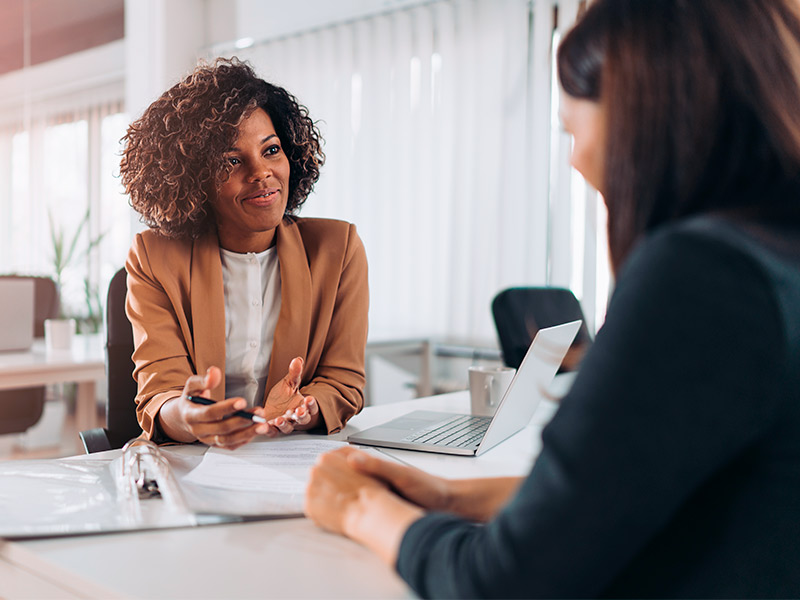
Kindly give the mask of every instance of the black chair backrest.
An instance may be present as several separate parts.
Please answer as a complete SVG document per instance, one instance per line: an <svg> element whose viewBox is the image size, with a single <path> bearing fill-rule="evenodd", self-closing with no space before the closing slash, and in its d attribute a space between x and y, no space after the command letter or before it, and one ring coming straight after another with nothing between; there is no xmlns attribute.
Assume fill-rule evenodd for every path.
<svg viewBox="0 0 800 600"><path fill-rule="evenodd" d="M592 342L579 301L569 289L553 287L521 287L506 289L497 294L492 303L492 311L505 364L511 367L518 368L528 349L537 331L542 328L553 326L580 319L584 322L579 331L561 370L572 370L579 360L580 356ZM576 357L576 364L570 364L572 356Z"/></svg>
<svg viewBox="0 0 800 600"><path fill-rule="evenodd" d="M121 447L130 439L143 433L135 415L135 397L137 393L137 384L132 376L134 365L131 357L134 349L132 328L125 312L125 302L127 290L126 273L125 269L120 269L114 276L109 285L107 298L106 321L107 330L106 355L108 388L107 392L106 417L108 437L112 448Z"/></svg>

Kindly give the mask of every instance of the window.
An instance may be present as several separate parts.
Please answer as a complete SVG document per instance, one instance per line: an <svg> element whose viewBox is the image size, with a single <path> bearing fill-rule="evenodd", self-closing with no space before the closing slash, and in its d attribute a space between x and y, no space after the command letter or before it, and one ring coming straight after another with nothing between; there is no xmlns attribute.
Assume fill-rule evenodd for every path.
<svg viewBox="0 0 800 600"><path fill-rule="evenodd" d="M462 0L437 2L257 44L235 54L252 62L261 76L287 88L307 106L326 138L327 161L314 193L303 208L303 215L341 218L354 222L365 244L370 265L370 336L374 339L429 335L479 342L495 339L490 303L497 291L509 286L554 285L572 288L581 300L591 329L603 320L608 281L602 204L569 167L570 138L560 132L552 53L559 36L573 21L580 7L580 0Z"/></svg>
<svg viewBox="0 0 800 600"><path fill-rule="evenodd" d="M81 318L88 317L87 294L91 297L95 309L113 273L122 266L130 243L130 210L117 178L119 159L119 141L129 120L116 103L53 118L32 120L27 128L19 127L0 132L0 171L8 183L0 191L0 207L3 217L0 227L0 271L54 276L54 234L60 234L67 252L75 239L73 260L62 272L62 304L67 314ZM102 242L89 252L90 241L99 238Z"/></svg>

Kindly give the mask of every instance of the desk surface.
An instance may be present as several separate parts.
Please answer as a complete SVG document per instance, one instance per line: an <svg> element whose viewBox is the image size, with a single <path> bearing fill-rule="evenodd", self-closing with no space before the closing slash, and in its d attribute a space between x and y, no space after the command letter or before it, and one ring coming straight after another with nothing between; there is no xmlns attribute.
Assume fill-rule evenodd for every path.
<svg viewBox="0 0 800 600"><path fill-rule="evenodd" d="M308 519L284 519L230 525L80 537L44 539L10 543L0 541L0 596L9 598L38 596L57 597L235 598L266 597L333 598L406 598L414 596L395 572L358 544L318 529ZM554 412L555 405L543 401L527 428L480 457L460 457L387 449L390 455L434 473L450 477L517 475L526 473L539 450L539 430ZM467 392L460 392L366 409L333 439L343 439L351 433L416 408L468 411L469 401ZM107 458L111 452L98 455Z"/></svg>
<svg viewBox="0 0 800 600"><path fill-rule="evenodd" d="M73 335L71 350L48 351L43 338L35 339L31 350L23 352L0 352L0 389L12 389L73 382L77 383L76 414L76 425L80 431L97 426L96 383L104 379L105 373L104 340L102 334Z"/></svg>
<svg viewBox="0 0 800 600"><path fill-rule="evenodd" d="M0 389L7 389L54 383L91 380L96 380L104 376L104 358L103 339L101 334L74 335L72 349L62 351L47 351L43 338L36 338L30 351L20 352L0 352Z"/></svg>

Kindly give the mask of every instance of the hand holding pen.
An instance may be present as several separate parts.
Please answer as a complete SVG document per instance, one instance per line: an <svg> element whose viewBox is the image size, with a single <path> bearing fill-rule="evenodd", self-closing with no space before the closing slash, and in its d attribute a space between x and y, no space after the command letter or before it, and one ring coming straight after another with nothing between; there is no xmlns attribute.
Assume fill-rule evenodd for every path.
<svg viewBox="0 0 800 600"><path fill-rule="evenodd" d="M303 396L299 391L303 362L299 356L291 362L286 376L272 388L263 408L247 409L247 402L242 398L231 398L217 401L211 400L212 391L222 383L222 371L216 367L210 367L205 375L193 375L188 378L181 396L168 401L161 407L158 418L164 433L174 440L184 442L200 441L208 445L234 449L248 443L257 435L274 436L312 428L318 424L321 418L318 404L312 396Z"/></svg>
<svg viewBox="0 0 800 600"><path fill-rule="evenodd" d="M270 424L283 433L290 433L292 430L286 430L286 425L282 422L285 421L298 425L304 425L309 423L312 415L319 411L315 400L312 396L308 396L303 399L303 403L298 407L293 410L289 409L282 415L273 419L268 422L265 418L253 413L242 410L236 410L230 414L228 418L233 417L248 419L256 423ZM201 405L212 405L216 403L214 400L202 396L190 395L187 398L190 402ZM268 431L265 435L271 435Z"/></svg>
<svg viewBox="0 0 800 600"><path fill-rule="evenodd" d="M247 409L247 403L244 398L236 397L215 401L211 399L212 391L222 383L223 377L221 369L211 366L204 375L193 375L188 377L181 396L165 402L159 413L159 421L165 433L174 440L184 442L200 441L208 445L234 449L246 444L258 435L267 434L270 430L276 431L275 427L267 424L263 409Z"/></svg>
<svg viewBox="0 0 800 600"><path fill-rule="evenodd" d="M260 423L264 424L268 422L266 419L253 413L248 412L244 410L235 410L226 418L233 417L248 419L256 423ZM190 395L186 397L190 402L201 405L207 405L205 406L216 404L214 400L206 397L195 395Z"/></svg>

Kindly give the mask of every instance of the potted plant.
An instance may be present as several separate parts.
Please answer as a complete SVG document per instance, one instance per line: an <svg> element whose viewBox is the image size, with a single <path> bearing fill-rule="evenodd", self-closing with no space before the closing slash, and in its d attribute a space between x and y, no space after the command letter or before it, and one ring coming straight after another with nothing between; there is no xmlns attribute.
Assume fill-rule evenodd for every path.
<svg viewBox="0 0 800 600"><path fill-rule="evenodd" d="M48 210L48 215L52 248L52 266L54 278L61 297L58 319L48 319L45 323L45 335L48 348L55 350L70 349L72 335L77 331L84 333L98 332L102 321L100 297L96 287L91 284L88 275L84 275L83 284L84 298L83 309L75 312L70 306L63 293L65 289L65 275L69 269L87 258L89 254L103 239L105 232L89 240L85 245L81 245L82 235L90 220L90 211L88 208L76 229L70 236L54 222L52 212Z"/></svg>

